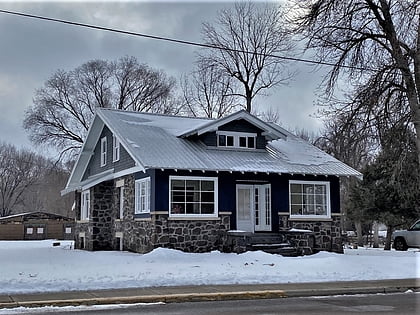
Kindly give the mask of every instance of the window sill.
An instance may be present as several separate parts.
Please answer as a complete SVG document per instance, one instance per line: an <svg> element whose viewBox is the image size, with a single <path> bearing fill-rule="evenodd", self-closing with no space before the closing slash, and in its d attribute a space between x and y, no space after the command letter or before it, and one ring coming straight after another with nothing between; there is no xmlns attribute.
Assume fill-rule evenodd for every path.
<svg viewBox="0 0 420 315"><path fill-rule="evenodd" d="M150 220L151 216L150 212L143 212L139 213L135 213L134 215L134 219L142 219L149 218Z"/></svg>
<svg viewBox="0 0 420 315"><path fill-rule="evenodd" d="M293 216L290 216L289 219L289 221L322 221L327 222L332 221L331 217L324 217L304 216L297 217Z"/></svg>
<svg viewBox="0 0 420 315"><path fill-rule="evenodd" d="M172 221L181 220L199 221L214 220L221 220L221 218L213 216L204 217L202 216L169 216L168 220L174 220Z"/></svg>
<svg viewBox="0 0 420 315"><path fill-rule="evenodd" d="M84 219L82 220L78 220L75 222L80 223L88 223L91 221L88 219Z"/></svg>

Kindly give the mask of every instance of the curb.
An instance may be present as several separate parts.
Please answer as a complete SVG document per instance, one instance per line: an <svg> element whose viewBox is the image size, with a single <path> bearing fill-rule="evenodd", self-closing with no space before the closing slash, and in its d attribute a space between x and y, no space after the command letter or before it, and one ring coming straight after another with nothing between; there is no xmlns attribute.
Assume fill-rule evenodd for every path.
<svg viewBox="0 0 420 315"><path fill-rule="evenodd" d="M298 287L292 287L287 289L281 290L275 288L231 291L223 291L224 287L220 292L202 292L146 294L141 295L137 292L133 292L133 295L117 296L122 293L115 292L116 296L109 297L96 295L93 293L86 292L79 297L76 296L51 299L42 298L37 300L35 296L26 296L24 300L19 300L19 296L14 297L13 295L3 296L0 300L0 309L14 308L19 307L31 307L54 306L60 307L65 306L97 305L112 304L158 303L175 303L188 302L211 301L258 299L272 299L294 297L326 296L341 295L403 293L410 289L414 291L420 291L420 283L419 279L400 279L388 284L374 283L370 283L370 285L363 285L363 283L340 283L335 287L321 286L314 284L305 284Z"/></svg>
<svg viewBox="0 0 420 315"><path fill-rule="evenodd" d="M157 302L170 303L190 302L209 301L236 300L247 299L265 299L284 298L288 296L284 290L263 290L261 291L245 291L231 292L209 293L195 293L177 294L155 295L120 297L105 297L87 298L73 299L57 300L35 301L9 302L0 302L0 309L4 308L27 307L56 306L69 306L92 305L117 304L151 303L159 303Z"/></svg>

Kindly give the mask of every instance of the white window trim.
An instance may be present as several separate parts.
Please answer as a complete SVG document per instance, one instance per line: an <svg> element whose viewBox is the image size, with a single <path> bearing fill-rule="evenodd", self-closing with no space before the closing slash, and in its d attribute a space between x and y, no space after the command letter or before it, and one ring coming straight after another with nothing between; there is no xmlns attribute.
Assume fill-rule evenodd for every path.
<svg viewBox="0 0 420 315"><path fill-rule="evenodd" d="M80 219L81 221L85 220L89 220L90 212L90 199L91 201L90 194L90 190L86 190L81 192L81 210ZM89 196L88 201L89 199L89 203L87 204L85 204L86 197L85 199L86 194L87 195Z"/></svg>
<svg viewBox="0 0 420 315"><path fill-rule="evenodd" d="M120 186L119 189L119 219L123 219L124 213L124 186Z"/></svg>
<svg viewBox="0 0 420 315"><path fill-rule="evenodd" d="M310 181L294 180L290 180L289 183L289 214L291 219L296 218L315 219L330 219L331 217L331 205L330 198L331 200L330 189L330 182L326 181ZM325 185L326 187L326 202L327 214L325 215L292 215L291 188L291 184L308 184Z"/></svg>
<svg viewBox="0 0 420 315"><path fill-rule="evenodd" d="M139 214L150 213L151 195L151 181L150 177L146 177L146 178L139 179L135 181L135 214ZM141 189L141 185L142 185L145 184L146 186L145 190L146 192L145 199L146 197L145 207L146 208L142 209L141 202L141 195L140 197Z"/></svg>
<svg viewBox="0 0 420 315"><path fill-rule="evenodd" d="M206 177L186 176L169 176L169 208L168 206L169 212L169 217L178 218L183 217L191 219L196 218L213 218L218 217L218 178L216 177ZM171 213L171 202L172 204L171 195L171 181L173 180L200 180L213 181L214 183L214 213L212 214L175 214Z"/></svg>
<svg viewBox="0 0 420 315"><path fill-rule="evenodd" d="M108 138L104 137L102 138L101 139L100 157L100 166L102 167L106 166L107 158L107 139Z"/></svg>
<svg viewBox="0 0 420 315"><path fill-rule="evenodd" d="M33 227L27 227L26 232L26 234L30 235L33 234L33 230L34 232Z"/></svg>
<svg viewBox="0 0 420 315"><path fill-rule="evenodd" d="M118 139L114 134L113 137L113 162L116 162L120 160L120 143Z"/></svg>
<svg viewBox="0 0 420 315"><path fill-rule="evenodd" d="M231 131L218 131L216 132L217 138L217 146L223 148L231 148L249 150L255 150L256 148L257 134L255 133L235 132ZM219 137L220 135L229 136L233 136L234 142L233 146L229 146L225 145L225 146L220 145L219 141ZM247 146L245 147L241 147L240 144L240 137L246 137L247 139ZM248 137L250 137L254 138L254 147L250 148L248 148Z"/></svg>
<svg viewBox="0 0 420 315"><path fill-rule="evenodd" d="M44 234L44 228L42 227L37 227L37 234Z"/></svg>

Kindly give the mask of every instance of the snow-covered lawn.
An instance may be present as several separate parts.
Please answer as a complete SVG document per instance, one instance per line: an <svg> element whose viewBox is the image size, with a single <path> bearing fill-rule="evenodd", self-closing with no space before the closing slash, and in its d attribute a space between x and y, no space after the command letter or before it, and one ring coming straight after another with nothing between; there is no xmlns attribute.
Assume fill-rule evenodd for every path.
<svg viewBox="0 0 420 315"><path fill-rule="evenodd" d="M126 252L91 252L72 249L72 242L61 241L60 246L52 247L53 240L18 242L0 241L0 293L18 293L136 287L214 284L243 284L364 280L403 278L420 278L420 251L401 252L366 249L347 249L344 255L322 252L315 255L292 258L269 254L260 251L241 254L230 254L215 252L200 254L185 253L180 251L159 248L147 254L137 254Z"/></svg>

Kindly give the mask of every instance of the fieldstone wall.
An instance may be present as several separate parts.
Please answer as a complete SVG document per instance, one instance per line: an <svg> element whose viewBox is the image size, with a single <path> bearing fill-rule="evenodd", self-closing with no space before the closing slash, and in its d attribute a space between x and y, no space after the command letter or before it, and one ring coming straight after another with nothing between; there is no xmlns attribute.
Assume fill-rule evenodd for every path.
<svg viewBox="0 0 420 315"><path fill-rule="evenodd" d="M332 216L331 220L325 221L306 221L290 219L288 215L280 215L281 226L280 231L282 233L286 233L290 239L294 239L299 248L309 246L312 241L309 236L314 236L314 250L325 250L339 253L343 253L343 247L341 233L341 216ZM312 231L314 233L287 233L287 230L292 228Z"/></svg>
<svg viewBox="0 0 420 315"><path fill-rule="evenodd" d="M227 232L230 228L230 215L220 215L217 220L212 219L206 220L171 220L167 214L160 214L155 216L153 221L155 226L155 230L156 240L155 247L164 247L182 250L188 252L206 252L214 250L221 250L226 238Z"/></svg>
<svg viewBox="0 0 420 315"><path fill-rule="evenodd" d="M75 196L76 214L76 218L77 220L75 226L74 231L75 249L82 249L93 250L92 229L89 222L84 222L80 221L81 203L81 193L77 192ZM91 210L93 204L92 199L90 204Z"/></svg>
<svg viewBox="0 0 420 315"><path fill-rule="evenodd" d="M87 222L78 222L75 226L75 232L74 236L75 240L75 249L80 249L93 250L93 246L92 233L91 235L92 228L89 228L89 223Z"/></svg>
<svg viewBox="0 0 420 315"><path fill-rule="evenodd" d="M91 190L91 197L93 204L91 207L91 218L90 216L89 224L92 230L92 250L108 250L112 249L113 240L112 231L112 223L115 216L113 212L114 207L113 205L114 181L107 181L94 186Z"/></svg>
<svg viewBox="0 0 420 315"><path fill-rule="evenodd" d="M162 247L182 250L188 252L206 252L221 249L223 242L230 227L230 215L222 215L218 220L170 220L168 213L157 212L151 214L150 218L127 220L125 219L119 222L115 222L115 231L120 230L123 234L123 249L140 253L148 252L158 247ZM114 250L120 245L115 240Z"/></svg>
<svg viewBox="0 0 420 315"><path fill-rule="evenodd" d="M115 187L115 183L124 179L124 214L122 219L117 219L113 220L112 233L112 248L116 250L119 249L119 240L115 235L122 235L123 241L123 249L126 250L141 253L146 253L158 247L163 247L177 249L189 252L204 252L221 249L223 242L226 238L226 233L230 228L230 214L225 215L221 214L216 220L212 219L206 220L174 220L170 218L167 211L157 211L150 214L143 214L141 218L134 214L135 204L134 194L135 190L135 180L133 175L128 175L115 180L113 198L114 218L119 218L119 189Z"/></svg>

